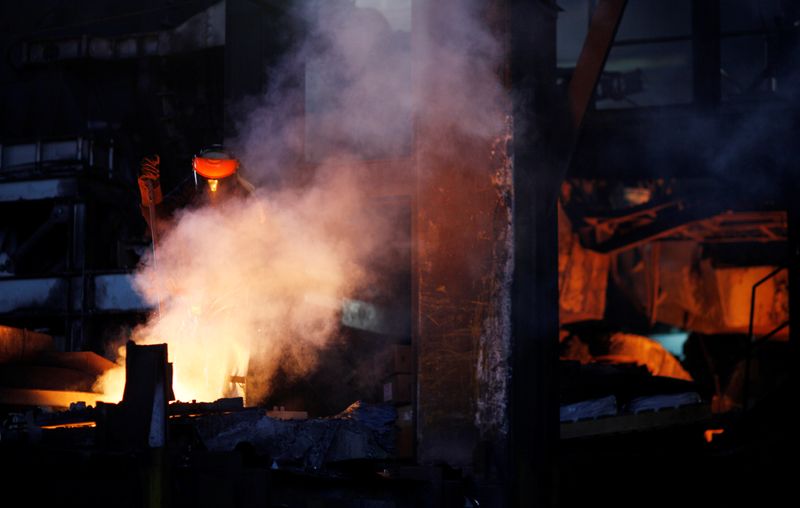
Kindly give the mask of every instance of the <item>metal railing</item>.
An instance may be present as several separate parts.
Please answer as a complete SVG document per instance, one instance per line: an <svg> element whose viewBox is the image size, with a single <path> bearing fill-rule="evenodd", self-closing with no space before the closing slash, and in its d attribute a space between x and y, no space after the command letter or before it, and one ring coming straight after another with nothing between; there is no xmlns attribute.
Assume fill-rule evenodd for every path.
<svg viewBox="0 0 800 508"><path fill-rule="evenodd" d="M786 266L779 266L754 284L751 291L751 297L748 330L748 336L746 345L744 377L742 391L742 412L745 413L748 408L750 385L750 374L752 358L757 346L759 346L790 325L790 319L781 324L766 334L756 339L754 331L755 312L757 291L759 287L776 276L784 270L789 268Z"/></svg>

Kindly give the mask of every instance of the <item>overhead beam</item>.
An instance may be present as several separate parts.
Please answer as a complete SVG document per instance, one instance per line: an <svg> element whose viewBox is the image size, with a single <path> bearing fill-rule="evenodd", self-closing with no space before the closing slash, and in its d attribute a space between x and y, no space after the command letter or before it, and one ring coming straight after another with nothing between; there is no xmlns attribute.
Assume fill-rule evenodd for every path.
<svg viewBox="0 0 800 508"><path fill-rule="evenodd" d="M67 198L77 195L78 189L77 179L73 178L54 178L56 179L35 180L4 182L0 183L0 203L9 202L42 200L60 198Z"/></svg>
<svg viewBox="0 0 800 508"><path fill-rule="evenodd" d="M593 242L589 238L586 247L599 252L610 254L630 249L648 242L671 235L693 223L719 213L719 209L710 210L705 207L692 207L678 210L663 214L660 218L653 222L628 232L613 235L609 238L601 242Z"/></svg>
<svg viewBox="0 0 800 508"><path fill-rule="evenodd" d="M97 312L142 312L150 310L150 305L134 290L133 277L130 273L94 273L85 275L88 284L84 285L82 276L38 278L0 278L0 314L34 314L67 312L78 312L83 298L84 287L89 291L86 311ZM66 301L71 301L72 305L68 309Z"/></svg>

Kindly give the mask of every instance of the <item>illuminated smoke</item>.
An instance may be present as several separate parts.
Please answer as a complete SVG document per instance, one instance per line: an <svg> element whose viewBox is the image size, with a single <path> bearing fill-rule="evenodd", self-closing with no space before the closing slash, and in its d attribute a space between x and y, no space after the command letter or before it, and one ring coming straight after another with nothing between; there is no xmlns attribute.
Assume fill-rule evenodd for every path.
<svg viewBox="0 0 800 508"><path fill-rule="evenodd" d="M368 195L382 186L362 159L411 159L416 150L441 155L458 164L458 140L489 140L503 132L503 89L499 80L500 46L484 25L473 1L452 2L448 9L448 26L414 27L427 47L419 62L412 62L411 0L327 0L323 2L303 2L295 13L307 35L267 75L269 84L264 95L244 100L229 111L237 121L237 137L226 141L242 161L244 175L260 187L255 197L181 213L159 244L157 271L147 259L136 277L137 287L152 305L162 295L162 312L132 334L136 343L168 343L174 370L174 389L178 399L210 400L239 393L229 376L244 376L249 366L260 365L260 372L254 372L268 393L269 382L279 365L291 375L304 375L319 361L318 352L340 329L341 302L369 281L369 259L381 255L392 227L367 214ZM101 388L121 394L123 373L118 371L104 378ZM414 139L414 122L422 113L429 120L426 139ZM302 182L290 181L297 168L314 166L313 176ZM416 76L420 73L436 77L422 82ZM493 185L487 169L487 185Z"/></svg>
<svg viewBox="0 0 800 508"><path fill-rule="evenodd" d="M167 343L174 368L174 391L179 400L212 400L224 396L242 395L230 376L246 376L251 354L258 354L261 372L249 372L267 383L277 367L277 362L289 357L295 374L303 374L316 364L316 351L339 329L341 301L367 278L358 263L370 254L377 241L379 222L359 220L363 198L348 174L340 170L325 173L324 183L301 190L262 192L248 199L237 199L180 214L174 225L158 244L157 264L145 263L135 277L137 289L154 306L161 296L161 314L133 332L133 340L140 344ZM125 374L120 372L107 376L105 390L121 390L123 383L112 379Z"/></svg>

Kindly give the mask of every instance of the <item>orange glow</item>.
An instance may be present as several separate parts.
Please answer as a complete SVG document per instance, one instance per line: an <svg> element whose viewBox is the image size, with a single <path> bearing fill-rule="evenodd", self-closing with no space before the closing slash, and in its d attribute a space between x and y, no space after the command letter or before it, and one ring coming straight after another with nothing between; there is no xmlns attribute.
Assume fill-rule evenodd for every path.
<svg viewBox="0 0 800 508"><path fill-rule="evenodd" d="M72 402L84 402L88 405L96 406L98 402L116 402L115 397L102 393L36 389L6 388L0 388L0 403L11 405L40 406L60 408L68 408ZM123 384L124 382L124 371L123 373Z"/></svg>
<svg viewBox="0 0 800 508"><path fill-rule="evenodd" d="M125 363L126 347L123 345L118 347L117 354L117 365L113 368L109 369L98 378L93 386L93 390L102 394L109 399L108 402L117 403L121 401L123 396L126 378L124 365Z"/></svg>
<svg viewBox="0 0 800 508"><path fill-rule="evenodd" d="M381 246L382 228L368 217L353 223L362 208L361 194L347 173L339 171L311 191L299 194L294 190L246 199L231 198L223 207L209 206L185 211L163 236L159 244L158 264L145 263L135 277L135 287L150 304L161 301L161 310L125 337L141 345L166 343L173 368L173 392L178 401L213 401L220 398L245 396L242 378L249 375L261 382L250 384L247 404L256 403L269 393L271 380L278 369L290 369L293 376L304 376L316 366L319 351L341 326L341 302L368 277L352 260L361 259ZM107 371L93 388L115 402L121 399L125 387L124 346L119 351L119 368Z"/></svg>
<svg viewBox="0 0 800 508"><path fill-rule="evenodd" d="M211 192L213 193L217 191L219 180L215 179L209 179L208 182L209 187Z"/></svg>
<svg viewBox="0 0 800 508"><path fill-rule="evenodd" d="M707 443L711 443L716 435L719 435L724 433L724 429L708 429L704 431L704 437Z"/></svg>
<svg viewBox="0 0 800 508"><path fill-rule="evenodd" d="M41 426L40 428L44 430L49 430L65 428L65 429L84 428L92 428L96 427L96 423L92 421L87 422L76 422L60 424L53 425Z"/></svg>
<svg viewBox="0 0 800 508"><path fill-rule="evenodd" d="M235 159L213 159L201 157L195 157L193 160L193 169L199 174L205 178L218 180L232 175L238 170L239 162Z"/></svg>

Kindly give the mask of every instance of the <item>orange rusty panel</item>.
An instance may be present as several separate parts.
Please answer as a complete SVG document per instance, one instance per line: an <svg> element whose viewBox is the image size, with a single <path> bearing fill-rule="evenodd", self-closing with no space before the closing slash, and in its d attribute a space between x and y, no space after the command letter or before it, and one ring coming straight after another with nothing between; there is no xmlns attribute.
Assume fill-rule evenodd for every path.
<svg viewBox="0 0 800 508"><path fill-rule="evenodd" d="M709 259L703 259L699 243L692 241L662 243L659 264L657 314L657 321L685 329L708 334L733 333L747 333L752 285L775 268L769 266L751 267L714 267ZM754 330L757 336L768 333L788 319L788 287L787 274L783 272L762 285L757 291ZM631 267L618 262L621 280L631 286L644 287L647 270L636 271ZM778 336L786 338L788 329ZM643 301L643 295L637 295L635 299Z"/></svg>
<svg viewBox="0 0 800 508"><path fill-rule="evenodd" d="M657 304L657 320L684 329L707 333L713 333L721 327L721 313L713 269L709 260L704 260L698 243L693 241L662 242L659 266L659 288ZM643 285L647 274L643 271L637 274ZM628 277L636 277L633 273Z"/></svg>
<svg viewBox="0 0 800 508"><path fill-rule="evenodd" d="M461 466L472 463L474 450L482 432L487 436L505 425L505 385L507 374L506 359L510 328L504 313L508 300L511 226L509 201L505 186L492 180L498 170L486 163L492 146L473 143L461 146L460 159L449 164L437 158L424 159L417 203L416 239L417 245L417 281L419 313L417 324L418 378L417 383L419 460L426 462L442 461Z"/></svg>
<svg viewBox="0 0 800 508"><path fill-rule="evenodd" d="M512 202L513 198L511 162L508 156L512 125L507 115L509 103L496 73L503 62L487 62L485 57L496 53L501 58L502 46L495 47L490 37L473 37L469 50L454 44L450 37L458 33L483 33L478 25L464 17L463 2L440 0L415 3L412 48L415 75L414 85L419 106L414 135L415 186L414 199L414 286L417 309L413 327L417 357L416 400L418 462L423 463L446 463L454 467L473 467L480 443L492 443L504 447L507 427L507 386L509 374L511 279L513 263ZM441 65L443 59L471 64Z"/></svg>
<svg viewBox="0 0 800 508"><path fill-rule="evenodd" d="M605 311L609 263L609 256L591 251L582 247L577 236L572 230L569 220L559 203L558 211L559 231L558 261L559 281L559 320L563 324L585 320L602 319Z"/></svg>
<svg viewBox="0 0 800 508"><path fill-rule="evenodd" d="M53 338L47 335L22 329L5 326L0 325L0 363L19 361L27 360L36 356L44 351L50 351L54 350Z"/></svg>
<svg viewBox="0 0 800 508"><path fill-rule="evenodd" d="M771 266L760 267L734 268L717 268L714 273L720 298L723 322L726 329L748 331L752 286L775 269ZM788 306L789 300L787 271L783 271L760 286L756 293L756 303L754 315L754 329L757 334L766 334L788 320Z"/></svg>

